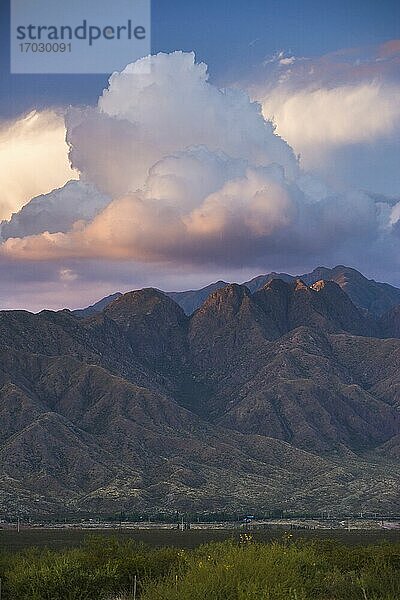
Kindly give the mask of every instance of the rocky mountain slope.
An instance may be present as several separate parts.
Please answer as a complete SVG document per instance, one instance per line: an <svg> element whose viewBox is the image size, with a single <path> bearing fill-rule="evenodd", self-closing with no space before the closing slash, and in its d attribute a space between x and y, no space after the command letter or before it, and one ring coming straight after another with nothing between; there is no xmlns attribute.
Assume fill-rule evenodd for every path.
<svg viewBox="0 0 400 600"><path fill-rule="evenodd" d="M305 281L273 278L252 293L247 285L228 284L213 291L191 317L169 296L155 289L134 291L117 297L100 311L83 318L68 311L32 313L21 311L0 311L0 474L0 509L3 514L31 514L79 512L104 513L134 510L270 510L278 508L303 511L330 510L397 511L400 476L400 345L397 310L381 319L356 306L338 283L322 280L306 285Z"/></svg>
<svg viewBox="0 0 400 600"><path fill-rule="evenodd" d="M344 266L337 266L332 269L318 267L310 273L297 276L281 273L272 272L264 275L260 275L243 284L253 293L263 288L266 284L275 279L279 279L289 283L299 279L307 285L311 285L321 280L336 282L356 306L369 312L376 317L382 316L387 312L400 304L400 289L386 283L382 283L368 279L357 270ZM186 314L190 315L199 308L211 293L229 284L223 281L218 281L200 289L180 292L164 292L181 306ZM114 299L114 294L85 309L74 311L77 316L86 316L102 310L106 304Z"/></svg>
<svg viewBox="0 0 400 600"><path fill-rule="evenodd" d="M318 267L310 273L300 275L296 277L285 274L280 274L272 273L265 275L259 276L244 284L253 292L261 288L267 283L276 277L288 281L292 281L298 278L308 285L311 285L321 280L336 282L340 287L350 298L354 304L360 308L364 309L376 316L381 316L389 310L400 303L400 289L385 283L376 282L367 278L355 269L341 265L331 269L323 267Z"/></svg>

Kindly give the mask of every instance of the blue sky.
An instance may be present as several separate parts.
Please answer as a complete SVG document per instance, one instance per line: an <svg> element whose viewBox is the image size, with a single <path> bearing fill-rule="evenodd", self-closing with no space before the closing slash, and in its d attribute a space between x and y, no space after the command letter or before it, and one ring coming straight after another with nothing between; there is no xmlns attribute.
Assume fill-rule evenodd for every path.
<svg viewBox="0 0 400 600"><path fill-rule="evenodd" d="M176 0L169 2L162 0L153 0L152 46L153 52L179 50L195 51L198 59L208 63L212 78L220 83L228 82L245 73L248 68L262 61L264 57L281 50L289 51L298 56L316 56L342 48L378 44L388 39L400 37L400 3L393 0L378 1L374 0L326 0L322 2L314 0L247 0L206 0L200 1ZM9 37L8 33L9 11L8 0L1 0L1 23L0 82L1 88L0 117L8 118L34 108L70 104L95 103L107 81L107 76L62 76L9 75Z"/></svg>

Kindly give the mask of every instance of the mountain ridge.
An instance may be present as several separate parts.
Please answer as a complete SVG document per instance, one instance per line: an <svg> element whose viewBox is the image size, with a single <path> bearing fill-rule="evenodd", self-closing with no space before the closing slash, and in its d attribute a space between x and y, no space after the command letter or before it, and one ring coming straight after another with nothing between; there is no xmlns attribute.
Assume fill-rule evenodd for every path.
<svg viewBox="0 0 400 600"><path fill-rule="evenodd" d="M4 485L0 491L0 510L10 515L17 505L22 514L51 514L67 512L108 514L123 509L134 511L206 511L284 508L311 512L321 510L353 511L359 509L390 512L396 510L400 472L397 460L400 450L400 340L394 336L390 319L373 318L357 306L336 282L320 280L309 285L300 279L289 281L273 278L252 294L247 286L232 283L212 291L191 317L165 293L152 287L123 294L104 307L102 311L83 318L68 311L32 313L24 311L0 311L0 415L3 425L0 437L0 472Z"/></svg>
<svg viewBox="0 0 400 600"><path fill-rule="evenodd" d="M310 273L299 275L272 272L265 275L259 275L250 280L243 283L252 293L259 290L266 284L274 279L279 279L288 283L299 279L308 285L312 285L320 280L333 281L340 286L357 306L371 312L375 317L380 317L400 303L400 288L387 284L368 279L357 270L343 265L339 265L333 268L318 267ZM199 289L179 292L164 292L181 306L187 315L191 315L206 299L211 293L226 286L230 283L220 280ZM78 316L86 316L93 313L93 309L102 310L110 297L110 302L114 299L112 295L99 301L86 309L79 309L72 312Z"/></svg>

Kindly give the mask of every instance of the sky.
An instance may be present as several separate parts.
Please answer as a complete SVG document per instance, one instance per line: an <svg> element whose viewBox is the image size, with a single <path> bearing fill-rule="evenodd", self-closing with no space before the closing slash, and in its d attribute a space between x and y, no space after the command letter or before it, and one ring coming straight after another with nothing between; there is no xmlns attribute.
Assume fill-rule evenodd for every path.
<svg viewBox="0 0 400 600"><path fill-rule="evenodd" d="M237 1L200 2L152 0L152 54L166 53L151 60L152 72L145 81L132 64L122 73L98 75L10 75L9 63L8 5L1 2L0 69L0 220L4 220L0 230L0 308L79 308L107 294L151 285L167 290L192 288L219 279L242 281L256 274L277 269L299 274L320 265L348 264L364 271L369 276L400 285L399 241L400 235L400 8L399 2L353 1L319 2Z"/></svg>
<svg viewBox="0 0 400 600"><path fill-rule="evenodd" d="M359 47L377 44L400 37L400 4L394 0L385 0L381 2L374 0L326 0L322 3L317 0L288 0L284 4L279 0L236 0L200 1L176 0L169 2L162 0L152 0L152 52L170 52L175 50L196 51L197 60L207 62L213 80L223 84L261 62L267 56L283 50L298 56L320 56L341 48ZM94 104L107 82L107 75L47 76L9 75L9 0L1 0L0 73L1 93L0 116L6 118L34 108L72 104Z"/></svg>

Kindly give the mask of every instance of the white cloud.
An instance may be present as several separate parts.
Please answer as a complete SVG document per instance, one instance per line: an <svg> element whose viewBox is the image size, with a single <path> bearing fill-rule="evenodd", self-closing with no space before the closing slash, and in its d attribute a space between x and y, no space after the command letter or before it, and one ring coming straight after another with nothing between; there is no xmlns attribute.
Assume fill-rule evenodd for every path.
<svg viewBox="0 0 400 600"><path fill-rule="evenodd" d="M52 233L69 231L77 221L91 221L110 201L109 197L99 193L92 184L74 180L69 182L59 189L54 190L50 193L33 198L19 212L14 214L9 221L5 221L1 224L0 233L3 240L14 237L21 237L48 232Z"/></svg>
<svg viewBox="0 0 400 600"><path fill-rule="evenodd" d="M77 172L71 169L68 159L68 148L65 141L65 128L63 116L51 111L37 112L35 111L12 122L7 122L0 125L0 219L9 219L12 213L16 212L34 196L48 192L55 188L63 185L67 181L78 177Z"/></svg>
<svg viewBox="0 0 400 600"><path fill-rule="evenodd" d="M398 193L400 182L400 154L398 150L400 142L400 74L399 70L400 44L396 41L372 48L343 50L317 58L296 58L280 53L265 62L254 75L242 83L253 98L262 104L264 117L274 120L278 132L300 155L303 169L312 170L336 186L347 187L351 186L391 195Z"/></svg>
<svg viewBox="0 0 400 600"><path fill-rule="evenodd" d="M274 118L277 125L277 132L302 154L302 159L312 163L318 152L323 149L362 142L369 142L393 133L393 127L399 127L400 111L400 86L385 86L373 82L353 85L343 85L331 88L303 89L295 91L278 89L270 92L262 99L263 111L266 118Z"/></svg>
<svg viewBox="0 0 400 600"><path fill-rule="evenodd" d="M262 118L260 107L239 91L221 91L208 82L205 65L196 65L192 54L175 53L151 58L152 74L141 75L142 60L113 75L96 108L72 109L67 116L68 136L73 164L81 171L82 182L70 184L46 197L31 202L9 225L10 229L0 251L0 262L18 264L57 263L56 278L70 289L85 278L74 279L77 264L106 261L111 277L118 264L151 265L148 272L160 274L167 265L169 272L229 271L247 268L304 271L318 263L330 264L350 262L356 266L382 264L390 255L393 272L400 272L400 263L395 252L397 212L394 201L355 190L341 191L312 174L301 171L290 147L275 133L272 124ZM326 133L327 137L338 136L337 146L343 148L346 130L344 125L341 131ZM97 188L106 191L112 200L98 194ZM304 127L310 127L308 115Z"/></svg>
<svg viewBox="0 0 400 600"><path fill-rule="evenodd" d="M61 282L67 283L72 282L78 279L78 274L74 272L71 268L61 268L59 271L59 278Z"/></svg>
<svg viewBox="0 0 400 600"><path fill-rule="evenodd" d="M159 263L174 265L216 264L240 267L244 265L261 264L271 256L283 255L296 257L326 253L340 246L353 246L360 251L378 235L379 225L377 205L368 195L358 192L331 195L316 181L313 187L308 175L307 185L313 189L313 195L306 195L298 185L285 177L284 169L278 165L259 167L200 147L177 153L158 162L151 171L141 191L125 195L113 201L89 223L75 228L70 232L27 236L21 239L10 238L2 245L3 256L27 260L104 259ZM298 181L306 188L303 177ZM317 190L324 191L318 199Z"/></svg>
<svg viewBox="0 0 400 600"><path fill-rule="evenodd" d="M392 209L390 214L390 218L389 221L391 226L398 228L400 224L400 202L398 202Z"/></svg>
<svg viewBox="0 0 400 600"><path fill-rule="evenodd" d="M74 109L67 115L68 141L71 147L70 157L74 166L100 189L114 197L142 188L151 167L165 156L192 146L204 146L213 151L222 151L231 157L247 160L255 165L264 165L276 162L283 166L289 179L297 176L298 166L292 150L286 142L274 134L272 124L262 118L260 104L251 103L246 93L239 90L220 90L208 82L207 67L202 63L196 65L193 53L176 52L146 58L126 67L124 71L112 74L108 88L99 99L98 108L84 110Z"/></svg>

